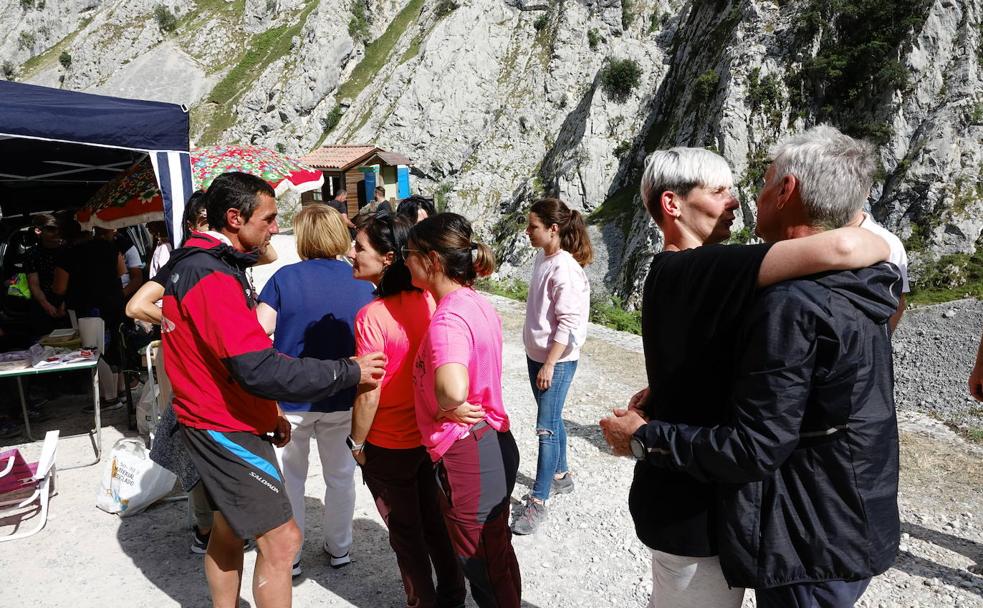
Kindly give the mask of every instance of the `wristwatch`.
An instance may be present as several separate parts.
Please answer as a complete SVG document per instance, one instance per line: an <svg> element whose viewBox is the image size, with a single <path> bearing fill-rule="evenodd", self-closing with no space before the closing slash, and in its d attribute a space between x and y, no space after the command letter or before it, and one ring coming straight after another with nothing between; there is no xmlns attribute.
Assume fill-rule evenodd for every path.
<svg viewBox="0 0 983 608"><path fill-rule="evenodd" d="M364 443L355 443L355 442L350 435L346 437L346 443L352 452L361 452L364 447Z"/></svg>
<svg viewBox="0 0 983 608"><path fill-rule="evenodd" d="M645 460L649 456L649 451L641 439L636 436L633 436L630 441L630 450L635 459L639 461Z"/></svg>

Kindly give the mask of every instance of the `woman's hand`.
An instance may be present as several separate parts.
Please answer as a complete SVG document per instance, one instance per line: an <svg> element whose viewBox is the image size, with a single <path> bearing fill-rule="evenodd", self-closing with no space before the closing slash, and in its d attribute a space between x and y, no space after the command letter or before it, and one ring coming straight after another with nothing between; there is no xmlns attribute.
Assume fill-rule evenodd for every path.
<svg viewBox="0 0 983 608"><path fill-rule="evenodd" d="M537 388L542 391L546 391L550 388L554 371L554 364L546 362L548 363L544 363L537 374L536 381Z"/></svg>
<svg viewBox="0 0 983 608"><path fill-rule="evenodd" d="M445 419L454 422L468 425L472 425L481 421L485 416L483 409L477 405L471 404L465 401L460 405L455 408L448 410L438 410L437 419Z"/></svg>
<svg viewBox="0 0 983 608"><path fill-rule="evenodd" d="M364 466L366 462L366 457L364 448L357 451L352 451L352 455L355 460L359 466Z"/></svg>

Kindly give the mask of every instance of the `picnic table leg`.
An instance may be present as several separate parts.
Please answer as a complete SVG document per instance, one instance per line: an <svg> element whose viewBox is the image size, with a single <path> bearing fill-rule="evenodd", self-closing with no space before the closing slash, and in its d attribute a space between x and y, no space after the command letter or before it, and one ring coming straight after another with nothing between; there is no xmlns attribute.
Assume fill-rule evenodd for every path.
<svg viewBox="0 0 983 608"><path fill-rule="evenodd" d="M22 383L22 379L19 375L16 379L19 393L22 410L23 418L25 426L25 433L28 439L33 442L35 440L32 435L30 426L26 399Z"/></svg>
<svg viewBox="0 0 983 608"><path fill-rule="evenodd" d="M99 391L99 381L98 366L92 368L92 385L93 393L94 415L96 439L95 451L97 458L96 462L99 462L101 458L102 443L101 424L101 413Z"/></svg>

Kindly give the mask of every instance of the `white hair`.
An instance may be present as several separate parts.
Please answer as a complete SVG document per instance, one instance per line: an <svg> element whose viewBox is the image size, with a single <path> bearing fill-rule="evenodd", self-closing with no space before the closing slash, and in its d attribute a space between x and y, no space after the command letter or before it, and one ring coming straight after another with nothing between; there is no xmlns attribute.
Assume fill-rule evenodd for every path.
<svg viewBox="0 0 983 608"><path fill-rule="evenodd" d="M799 183L801 199L806 210L815 225L829 229L841 227L849 223L863 207L870 193L877 166L874 146L866 141L851 138L829 125L819 125L780 143L773 151L773 181L789 175L796 177Z"/></svg>
<svg viewBox="0 0 983 608"><path fill-rule="evenodd" d="M696 187L731 187L733 183L733 175L727 161L718 154L702 148L675 147L667 150L657 150L648 157L640 186L642 200L652 217L659 223L662 218L660 199L664 192L671 191L683 196Z"/></svg>

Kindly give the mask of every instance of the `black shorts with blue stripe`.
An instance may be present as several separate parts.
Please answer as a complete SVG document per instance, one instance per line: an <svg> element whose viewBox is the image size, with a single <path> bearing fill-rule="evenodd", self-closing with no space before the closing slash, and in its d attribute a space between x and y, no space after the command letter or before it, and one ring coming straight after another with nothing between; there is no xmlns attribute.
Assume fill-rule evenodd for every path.
<svg viewBox="0 0 983 608"><path fill-rule="evenodd" d="M285 491L283 477L277 463L273 446L267 439L248 432L226 432L192 428L180 425L189 454L197 469L213 509L219 511L240 539L255 538L289 521L293 516L291 506Z"/></svg>

